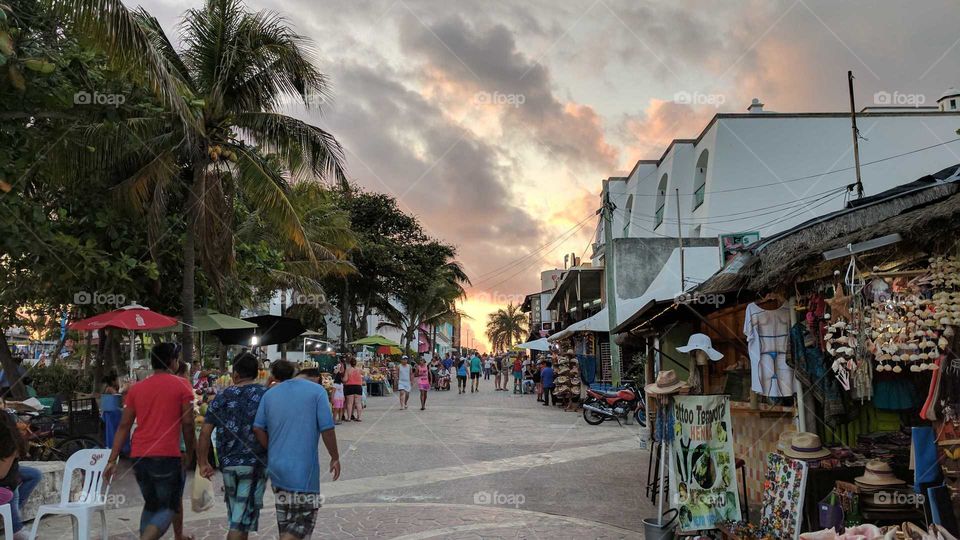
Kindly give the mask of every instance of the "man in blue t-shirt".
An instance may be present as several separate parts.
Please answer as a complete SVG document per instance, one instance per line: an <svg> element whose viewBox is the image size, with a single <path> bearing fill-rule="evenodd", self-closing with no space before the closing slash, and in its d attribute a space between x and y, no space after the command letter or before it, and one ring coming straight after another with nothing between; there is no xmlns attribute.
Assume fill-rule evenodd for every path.
<svg viewBox="0 0 960 540"><path fill-rule="evenodd" d="M554 372L551 361L546 361L546 365L542 370L540 374L543 391L543 406L549 406L551 397L554 389Z"/></svg>
<svg viewBox="0 0 960 540"><path fill-rule="evenodd" d="M479 391L479 386L480 376L482 369L482 363L480 358L477 353L473 353L470 359L471 393Z"/></svg>
<svg viewBox="0 0 960 540"><path fill-rule="evenodd" d="M320 491L320 471L318 445L321 438L331 459L329 470L335 482L340 476L339 456L332 414L326 390L319 384L319 371L315 368L302 370L296 378L290 379L294 369L290 362L278 361L272 364L272 376L281 382L268 390L262 397L254 423L254 432L259 442L268 449L268 471L276 498L276 510L280 539L311 537L315 525L317 512L322 502Z"/></svg>

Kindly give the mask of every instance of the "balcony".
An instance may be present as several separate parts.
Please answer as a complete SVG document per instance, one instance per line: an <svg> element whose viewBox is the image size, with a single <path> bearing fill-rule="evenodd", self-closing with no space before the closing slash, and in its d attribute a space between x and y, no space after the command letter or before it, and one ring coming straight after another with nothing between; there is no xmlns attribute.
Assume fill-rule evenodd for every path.
<svg viewBox="0 0 960 540"><path fill-rule="evenodd" d="M704 202L705 198L705 184L699 186L696 190L694 194L693 203L693 210L695 210L701 206Z"/></svg>

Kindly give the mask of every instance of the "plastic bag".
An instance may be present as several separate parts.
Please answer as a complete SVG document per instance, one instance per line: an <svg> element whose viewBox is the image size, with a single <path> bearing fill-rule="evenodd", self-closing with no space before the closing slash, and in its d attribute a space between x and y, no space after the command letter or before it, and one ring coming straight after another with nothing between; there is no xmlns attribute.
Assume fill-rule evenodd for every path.
<svg viewBox="0 0 960 540"><path fill-rule="evenodd" d="M214 503L214 490L212 481L201 476L198 469L195 470L192 487L191 504L193 512L197 513L206 511L213 507Z"/></svg>

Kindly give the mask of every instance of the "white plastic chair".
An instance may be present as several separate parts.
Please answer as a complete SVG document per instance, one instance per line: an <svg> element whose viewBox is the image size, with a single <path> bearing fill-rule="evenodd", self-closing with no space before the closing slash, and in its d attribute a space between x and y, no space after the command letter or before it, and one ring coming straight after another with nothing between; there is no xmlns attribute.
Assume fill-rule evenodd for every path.
<svg viewBox="0 0 960 540"><path fill-rule="evenodd" d="M101 522L102 540L107 540L108 536L105 514L105 503L109 486L104 486L103 473L109 459L110 449L87 449L78 451L71 456L66 463L61 490L61 501L57 504L40 506L35 517L30 537L31 540L36 540L42 515L70 515L76 518L77 538L81 540L88 540L90 523L93 513L99 513ZM70 500L73 473L77 470L83 471L83 484L78 498L75 502Z"/></svg>
<svg viewBox="0 0 960 540"><path fill-rule="evenodd" d="M0 516L2 516L4 533L5 540L13 540L14 536L14 533L12 529L13 523L10 502L1 506L0 507Z"/></svg>

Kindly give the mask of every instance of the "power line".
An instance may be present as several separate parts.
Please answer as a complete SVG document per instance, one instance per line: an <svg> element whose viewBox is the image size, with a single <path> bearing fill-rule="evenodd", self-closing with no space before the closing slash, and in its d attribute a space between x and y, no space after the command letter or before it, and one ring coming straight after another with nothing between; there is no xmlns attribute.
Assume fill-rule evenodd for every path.
<svg viewBox="0 0 960 540"><path fill-rule="evenodd" d="M504 270L519 263L528 258L533 256L559 241L559 237L540 246L533 251L512 261L493 269L478 276L477 283L483 282L493 275L498 274ZM564 232L559 235L562 237L572 230L577 228L582 224L596 215L596 213L592 213L583 219Z"/></svg>
<svg viewBox="0 0 960 540"><path fill-rule="evenodd" d="M856 168L852 166L789 179L770 183L730 189L707 191L703 194L727 193L774 186L777 186L788 183L819 178L829 175L853 170ZM867 166L883 162L913 154L960 141L960 137L951 140L893 155L867 162L861 163L861 168ZM661 196L658 194L634 194L635 197L656 197ZM648 178L659 169L655 169L642 179L637 182L638 184ZM693 196L695 193L681 193L680 196Z"/></svg>

